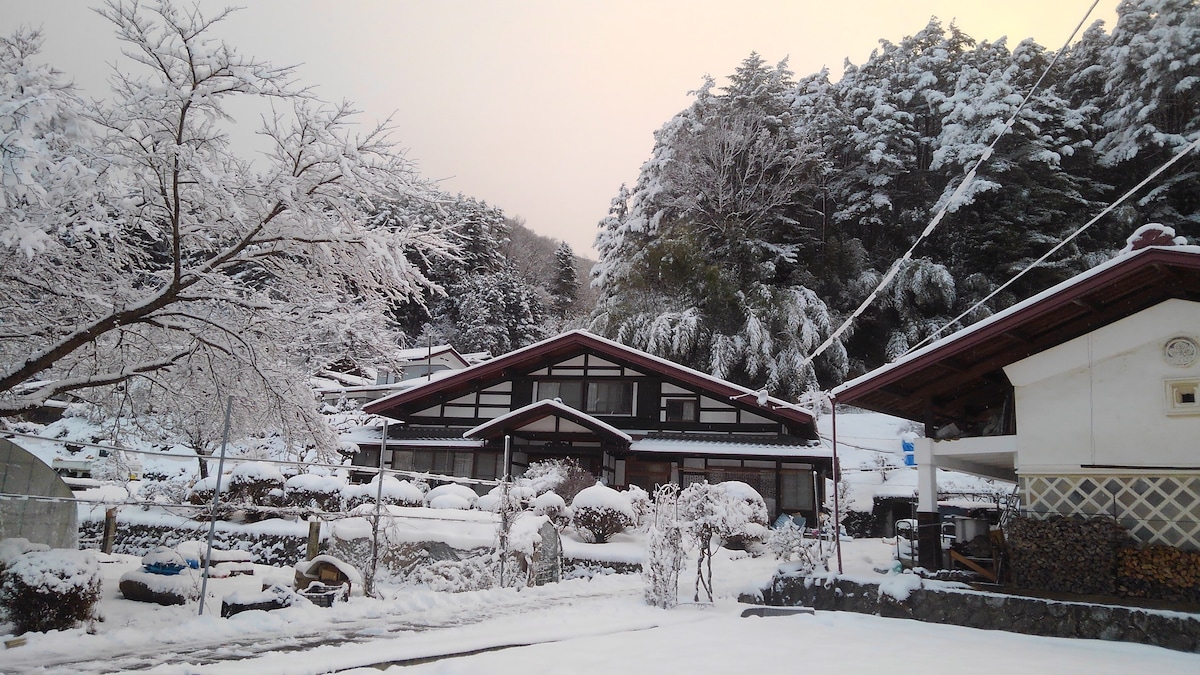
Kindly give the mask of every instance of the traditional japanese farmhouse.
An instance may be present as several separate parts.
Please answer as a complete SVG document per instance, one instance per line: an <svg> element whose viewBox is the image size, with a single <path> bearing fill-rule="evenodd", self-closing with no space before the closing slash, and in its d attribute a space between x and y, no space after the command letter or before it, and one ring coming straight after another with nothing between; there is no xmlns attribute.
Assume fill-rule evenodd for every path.
<svg viewBox="0 0 1200 675"><path fill-rule="evenodd" d="M919 477L919 521L935 523L936 468L953 469L1017 482L1022 512L1036 517L1048 514L1110 515L1116 518L1140 541L1200 550L1200 276L1200 248L1191 246L1152 246L1127 253L833 390L836 401L925 423L926 436L916 446Z"/></svg>
<svg viewBox="0 0 1200 675"><path fill-rule="evenodd" d="M385 445L377 428L374 438L359 438L358 464L375 465L381 458L390 468L456 476L492 479L502 476L505 439L511 444L514 474L540 459L571 457L611 486L637 485L652 491L656 484L735 480L747 482L761 493L774 515L785 512L815 517L824 481L833 472L832 452L818 443L812 414L794 405L582 331L572 331L366 404L363 410L393 419Z"/></svg>
<svg viewBox="0 0 1200 675"><path fill-rule="evenodd" d="M422 379L427 380L439 377L447 371L462 369L491 357L488 353L461 354L450 345L431 345L427 347L400 350L391 356L395 368L362 369L351 363L343 361L335 363L317 373L313 379L314 389L324 402L337 405L343 399L359 405L417 385Z"/></svg>

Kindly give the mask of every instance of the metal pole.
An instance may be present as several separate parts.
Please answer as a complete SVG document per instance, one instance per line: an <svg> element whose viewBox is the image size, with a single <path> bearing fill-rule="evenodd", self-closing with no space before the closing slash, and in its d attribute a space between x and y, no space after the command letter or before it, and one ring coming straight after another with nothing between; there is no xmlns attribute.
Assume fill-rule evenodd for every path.
<svg viewBox="0 0 1200 675"><path fill-rule="evenodd" d="M843 573L842 549L840 543L840 517L838 481L840 470L838 461L837 444L836 400L831 396L832 436L833 471L834 485L834 535L837 555L838 569L839 574Z"/></svg>
<svg viewBox="0 0 1200 675"><path fill-rule="evenodd" d="M381 516L381 501L382 495L384 458L388 437L388 424L385 419L382 429L382 438L380 446L378 472L376 479L378 483L377 490L371 550L371 566L364 591L370 598L375 596L375 578L378 560L378 546L379 524Z"/></svg>
<svg viewBox="0 0 1200 675"><path fill-rule="evenodd" d="M504 587L505 561L508 550L508 537L510 524L509 503L511 476L511 435L506 435L504 440L503 479L501 483L502 487L500 547L500 586Z"/></svg>
<svg viewBox="0 0 1200 675"><path fill-rule="evenodd" d="M218 467L216 475L215 486L210 517L210 526L207 541L204 570L202 574L202 584L198 615L202 615L207 598L206 592L208 580L212 562L212 553L217 511L220 499L221 480L225 458L230 425L232 404L233 400L231 394L227 399L227 407L225 415L223 435Z"/></svg>

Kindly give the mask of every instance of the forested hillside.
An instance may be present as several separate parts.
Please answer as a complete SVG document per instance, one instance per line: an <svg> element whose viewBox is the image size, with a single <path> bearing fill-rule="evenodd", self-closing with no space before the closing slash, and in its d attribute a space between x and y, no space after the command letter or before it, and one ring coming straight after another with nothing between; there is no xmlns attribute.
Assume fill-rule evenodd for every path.
<svg viewBox="0 0 1200 675"><path fill-rule="evenodd" d="M825 71L796 78L784 62L773 66L751 53L721 87L707 78L688 106L656 132L653 150L633 187L622 187L596 239L601 258L592 275L600 297L590 325L601 334L735 381L792 397L889 361L907 351L993 291L1156 169L1200 134L1200 10L1195 0L1130 0L1120 4L1116 26L1094 25L1060 55L1034 42L979 41L937 20L896 43L884 40L863 65L848 64L837 81ZM1200 233L1200 159L1193 152L1041 265L953 326L973 322L1112 256L1139 225L1160 221L1191 239ZM807 357L875 287L943 206L944 219L852 328L810 364ZM967 172L986 154L976 176L954 200Z"/></svg>

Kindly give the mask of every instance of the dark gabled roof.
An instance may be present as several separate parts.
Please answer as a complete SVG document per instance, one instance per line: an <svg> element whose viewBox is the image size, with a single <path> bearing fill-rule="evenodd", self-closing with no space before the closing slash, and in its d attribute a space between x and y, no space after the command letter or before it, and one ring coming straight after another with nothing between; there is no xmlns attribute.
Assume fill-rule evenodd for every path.
<svg viewBox="0 0 1200 675"><path fill-rule="evenodd" d="M1200 302L1200 248L1192 246L1146 248L1120 256L902 358L837 387L831 392L838 402L936 425L980 421L1001 408L1013 390L1002 367L1063 343L1173 298Z"/></svg>
<svg viewBox="0 0 1200 675"><path fill-rule="evenodd" d="M585 353L595 354L638 371L656 374L671 382L703 392L716 399L729 400L731 404L780 423L810 427L814 424L812 414L800 407L777 398L765 396L746 388L581 330L571 331L448 375L443 378L366 404L363 409L367 412L400 419L411 413L470 391L485 388L506 380L522 376L546 366Z"/></svg>
<svg viewBox="0 0 1200 675"><path fill-rule="evenodd" d="M556 417L570 420L601 436L609 439L626 448L632 439L628 434L594 417L555 400L541 400L484 423L462 434L463 438L488 440L498 438L532 422L548 417Z"/></svg>

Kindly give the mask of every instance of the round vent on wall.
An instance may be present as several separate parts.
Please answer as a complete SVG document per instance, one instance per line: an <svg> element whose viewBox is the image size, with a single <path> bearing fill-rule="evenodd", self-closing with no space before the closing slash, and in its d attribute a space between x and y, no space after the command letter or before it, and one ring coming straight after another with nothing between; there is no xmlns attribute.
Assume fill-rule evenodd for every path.
<svg viewBox="0 0 1200 675"><path fill-rule="evenodd" d="M1193 339L1186 337L1175 337L1166 342L1163 353L1165 361L1172 366L1183 367L1192 365L1200 355L1200 347Z"/></svg>

